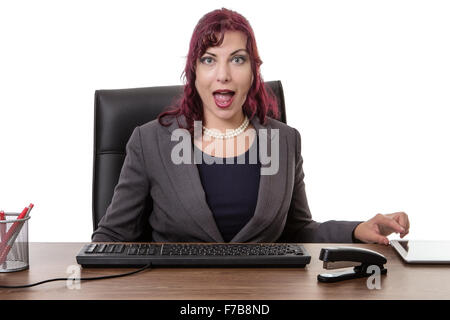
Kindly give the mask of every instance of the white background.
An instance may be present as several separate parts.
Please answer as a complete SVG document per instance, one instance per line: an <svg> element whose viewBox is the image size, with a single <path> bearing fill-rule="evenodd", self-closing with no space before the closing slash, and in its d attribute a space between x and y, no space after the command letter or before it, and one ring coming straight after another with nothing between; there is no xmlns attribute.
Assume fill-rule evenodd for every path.
<svg viewBox="0 0 450 320"><path fill-rule="evenodd" d="M92 230L93 103L95 90L180 84L189 42L194 26L203 14L220 7L236 10L247 17L253 27L263 63L262 72L265 81L281 80L284 87L288 124L299 129L302 136L305 177L308 197L314 220L367 220L377 213L408 212L411 222L410 239L449 239L450 205L450 129L449 122L450 93L450 4L446 1L192 1L15 1L0 2L0 208L6 211L19 211L31 202L35 204L30 224L30 241L90 241Z"/></svg>

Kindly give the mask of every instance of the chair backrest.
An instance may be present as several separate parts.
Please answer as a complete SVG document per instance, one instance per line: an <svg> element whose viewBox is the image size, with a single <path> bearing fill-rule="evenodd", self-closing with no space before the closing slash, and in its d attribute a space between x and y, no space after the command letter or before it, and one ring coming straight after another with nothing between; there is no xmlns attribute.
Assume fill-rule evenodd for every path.
<svg viewBox="0 0 450 320"><path fill-rule="evenodd" d="M173 104L178 97L182 94L183 86L168 86L110 90L95 90L94 139L93 193L92 206L93 230L96 230L99 222L104 215L113 197L114 189L117 184L126 153L125 152L126 145L135 127L139 126L155 119L168 106ZM282 85L280 81L271 81L264 84L270 88L277 98L281 116L280 120L286 123L286 115ZM151 206L150 199L147 206Z"/></svg>

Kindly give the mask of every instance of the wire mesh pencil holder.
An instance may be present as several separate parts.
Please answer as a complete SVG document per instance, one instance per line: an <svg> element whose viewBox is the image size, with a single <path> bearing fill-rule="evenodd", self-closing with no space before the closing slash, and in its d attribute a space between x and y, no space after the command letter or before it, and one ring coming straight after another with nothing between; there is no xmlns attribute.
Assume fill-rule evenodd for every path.
<svg viewBox="0 0 450 320"><path fill-rule="evenodd" d="M22 219L17 219L20 213L5 213L5 220L0 220L0 273L5 272L11 272L24 270L29 268L29 255L28 232L28 224L29 216Z"/></svg>

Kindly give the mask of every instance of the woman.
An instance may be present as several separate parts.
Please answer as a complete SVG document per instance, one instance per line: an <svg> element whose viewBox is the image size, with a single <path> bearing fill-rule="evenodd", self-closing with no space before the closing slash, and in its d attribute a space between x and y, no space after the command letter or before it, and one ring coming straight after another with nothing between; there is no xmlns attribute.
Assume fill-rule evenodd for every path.
<svg viewBox="0 0 450 320"><path fill-rule="evenodd" d="M402 212L377 216L367 221L330 221L319 223L312 220L306 197L302 164L300 135L297 130L277 120L276 98L265 89L260 72L260 60L253 32L247 20L238 13L222 8L206 14L198 23L192 35L185 71L186 81L183 96L173 110L163 113L155 120L135 129L127 145L127 154L112 201L93 236L93 241L138 241L148 225L152 230L152 241L165 242L361 242L389 244L387 235L397 231L402 238L409 232L408 216ZM150 198L153 204L149 219L145 220L145 202Z"/></svg>

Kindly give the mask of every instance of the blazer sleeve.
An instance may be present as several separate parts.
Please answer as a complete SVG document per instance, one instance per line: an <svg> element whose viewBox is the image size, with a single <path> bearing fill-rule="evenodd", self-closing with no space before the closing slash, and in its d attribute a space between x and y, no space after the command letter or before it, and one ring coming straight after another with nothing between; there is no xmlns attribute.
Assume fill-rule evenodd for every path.
<svg viewBox="0 0 450 320"><path fill-rule="evenodd" d="M293 242L301 242L305 243L310 242L345 243L357 242L353 236L353 232L357 225L363 221L340 221L332 220L320 223L313 220L307 200L305 189L303 166L303 160L301 154L301 138L299 133L294 127L296 139L296 151L294 188L285 227L280 241Z"/></svg>
<svg viewBox="0 0 450 320"><path fill-rule="evenodd" d="M141 238L148 223L145 219L145 210L149 194L149 180L147 176L145 168L139 126L134 130L126 146L126 155L119 178L118 184L116 185L111 203L108 207L106 213L100 221L98 227L92 235L92 241L96 242L100 241L104 242L115 241L136 241Z"/></svg>

